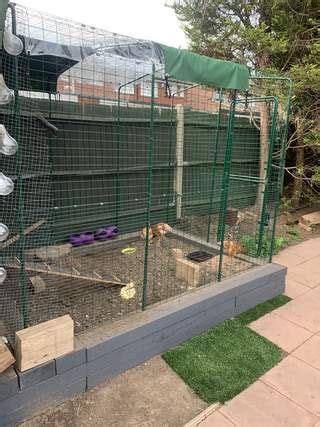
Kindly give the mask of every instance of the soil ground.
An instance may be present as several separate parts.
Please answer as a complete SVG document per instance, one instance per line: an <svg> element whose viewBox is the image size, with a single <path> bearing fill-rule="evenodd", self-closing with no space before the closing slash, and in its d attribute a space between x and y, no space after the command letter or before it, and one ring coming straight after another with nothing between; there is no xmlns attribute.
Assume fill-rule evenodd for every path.
<svg viewBox="0 0 320 427"><path fill-rule="evenodd" d="M199 398L171 369L160 357L155 357L147 362L127 371L112 379L105 382L86 393L48 410L24 423L19 427L38 427L42 426L53 427L88 427L92 426L99 427L136 427L141 426L156 427L160 426L175 427L182 426L196 415L205 409L208 405Z"/></svg>
<svg viewBox="0 0 320 427"><path fill-rule="evenodd" d="M315 238L320 236L320 225L318 225L311 231L307 231L299 227L300 226L296 223L302 215L303 215L320 210L320 206L317 207L319 208L313 207L299 209L292 213L288 212L283 213L278 217L276 225L276 235L285 237L287 241L288 246L294 245L300 242L307 240L311 238Z"/></svg>

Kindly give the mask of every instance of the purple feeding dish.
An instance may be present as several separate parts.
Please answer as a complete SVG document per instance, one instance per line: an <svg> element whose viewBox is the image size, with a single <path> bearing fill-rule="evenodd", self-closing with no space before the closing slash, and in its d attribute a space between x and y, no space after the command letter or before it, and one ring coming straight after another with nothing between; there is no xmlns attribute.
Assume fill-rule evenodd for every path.
<svg viewBox="0 0 320 427"><path fill-rule="evenodd" d="M108 227L107 226L107 230L108 238L115 238L118 234L119 232L118 227L117 227L113 225Z"/></svg>
<svg viewBox="0 0 320 427"><path fill-rule="evenodd" d="M83 232L85 233L81 233L82 241L83 244L88 244L93 242L94 240L94 234L90 232Z"/></svg>
<svg viewBox="0 0 320 427"><path fill-rule="evenodd" d="M118 228L115 226L107 226L109 227L104 227L100 228L96 231L95 236L94 235L95 240L104 240L112 238L115 238L118 234Z"/></svg>
<svg viewBox="0 0 320 427"><path fill-rule="evenodd" d="M94 241L94 237L93 233L89 232L83 232L85 233L78 234L74 234L70 235L69 240L69 241L72 245L73 246L78 246L91 243Z"/></svg>

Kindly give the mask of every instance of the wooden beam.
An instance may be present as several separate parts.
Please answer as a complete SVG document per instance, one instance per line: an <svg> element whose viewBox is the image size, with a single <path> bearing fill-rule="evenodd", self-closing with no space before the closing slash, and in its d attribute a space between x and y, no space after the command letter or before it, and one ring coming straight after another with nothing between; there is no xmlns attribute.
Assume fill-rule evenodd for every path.
<svg viewBox="0 0 320 427"><path fill-rule="evenodd" d="M176 196L176 218L180 220L182 213L182 199L183 177L183 162L184 140L184 109L183 105L179 104L176 107L176 123L177 121L176 130L176 165L174 185L174 189Z"/></svg>

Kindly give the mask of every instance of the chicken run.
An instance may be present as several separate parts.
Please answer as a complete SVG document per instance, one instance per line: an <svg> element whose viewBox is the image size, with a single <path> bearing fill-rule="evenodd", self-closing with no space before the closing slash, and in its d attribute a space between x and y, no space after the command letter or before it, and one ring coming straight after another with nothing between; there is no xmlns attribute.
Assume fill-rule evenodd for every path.
<svg viewBox="0 0 320 427"><path fill-rule="evenodd" d="M0 235L0 320L10 332L68 313L74 319L77 333L123 316L205 286L218 286L221 281L272 260L275 235L275 225L281 188L291 85L288 80L250 72L246 66L202 56L149 41L132 38L81 24L9 3L1 49L0 102L0 196L1 200Z"/></svg>

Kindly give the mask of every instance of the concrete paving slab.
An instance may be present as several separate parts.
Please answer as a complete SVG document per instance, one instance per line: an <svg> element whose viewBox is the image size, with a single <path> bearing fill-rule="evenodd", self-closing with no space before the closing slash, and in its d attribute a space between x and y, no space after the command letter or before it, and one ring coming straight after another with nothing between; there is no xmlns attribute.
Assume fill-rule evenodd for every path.
<svg viewBox="0 0 320 427"><path fill-rule="evenodd" d="M301 264L299 266L307 272L311 272L320 275L320 256L318 256L316 257Z"/></svg>
<svg viewBox="0 0 320 427"><path fill-rule="evenodd" d="M315 368L320 370L320 336L318 335L314 335L303 344L296 349L292 354L294 356L307 363Z"/></svg>
<svg viewBox="0 0 320 427"><path fill-rule="evenodd" d="M294 323L299 326L304 328L314 333L320 332L320 309L319 311L320 298L317 293L314 293L315 289L298 298L275 310L274 314Z"/></svg>
<svg viewBox="0 0 320 427"><path fill-rule="evenodd" d="M309 271L305 268L300 267L302 266L296 266L298 267L289 268L288 271L287 276L287 280L293 280L301 284L310 288L314 288L320 285L320 275L311 271Z"/></svg>
<svg viewBox="0 0 320 427"><path fill-rule="evenodd" d="M282 251L277 255L273 257L273 262L289 267L297 266L303 262L305 261L299 256L289 250L286 249Z"/></svg>
<svg viewBox="0 0 320 427"><path fill-rule="evenodd" d="M290 298L295 299L304 294L310 290L310 288L304 285L303 285L292 279L287 279L286 282L285 291L285 295L289 296Z"/></svg>
<svg viewBox="0 0 320 427"><path fill-rule="evenodd" d="M246 427L269 427L273 426L280 427L284 426L297 427L309 427L313 426L317 420L315 416L285 397L269 386L259 381L258 381L220 408L219 411L229 419L237 426Z"/></svg>
<svg viewBox="0 0 320 427"><path fill-rule="evenodd" d="M320 255L320 249L318 249L318 244L320 248L320 240L318 239L312 239L293 246L291 246L284 251L286 251L294 254L300 257L301 260L306 261L307 261L316 257Z"/></svg>
<svg viewBox="0 0 320 427"><path fill-rule="evenodd" d="M320 371L293 356L290 355L264 375L261 377L261 381L277 390L278 392L287 397L298 405L317 416L320 416Z"/></svg>
<svg viewBox="0 0 320 427"><path fill-rule="evenodd" d="M199 424L196 426L203 427L233 427L238 425L234 423L227 419L221 412L217 411L215 411L215 412ZM190 426L186 426L184 427L188 427Z"/></svg>
<svg viewBox="0 0 320 427"><path fill-rule="evenodd" d="M308 331L305 329L296 325L289 321L271 313L262 317L250 324L250 328L259 334L263 336L269 340L277 345L284 350L289 353L303 343L312 336L312 332Z"/></svg>

